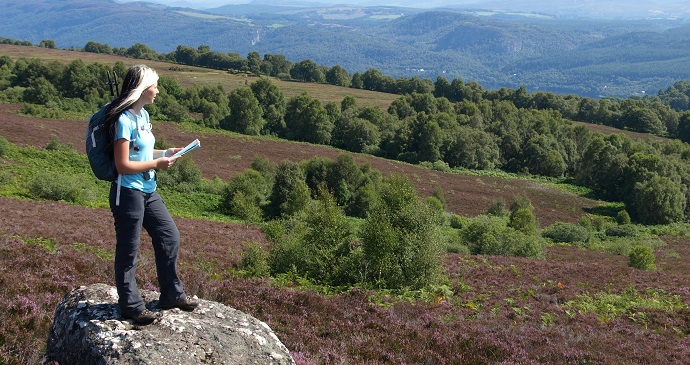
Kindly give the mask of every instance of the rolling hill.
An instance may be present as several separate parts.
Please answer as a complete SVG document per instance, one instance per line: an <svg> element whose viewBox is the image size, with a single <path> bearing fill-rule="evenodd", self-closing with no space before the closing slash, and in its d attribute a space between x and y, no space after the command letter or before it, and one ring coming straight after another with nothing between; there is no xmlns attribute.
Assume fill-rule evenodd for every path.
<svg viewBox="0 0 690 365"><path fill-rule="evenodd" d="M205 45L218 52L234 52L245 55L252 51L284 55L294 63L308 58L324 66L342 65L351 73L374 68L394 77L455 78L477 82L489 89L525 85L528 89L586 96L626 96L659 91L680 80L690 79L690 49L681 45L690 43L690 28L686 20L669 18L624 20L561 17L552 15L511 14L450 9L436 10L375 6L276 6L269 8L263 3L226 6L202 11L140 2L122 4L109 0L50 1L32 0L21 2L2 0L3 22L0 26L0 36L37 43L43 40L54 40L59 48L81 48L90 40L115 47L128 47L141 42L160 53L172 52L178 45L193 47Z"/></svg>

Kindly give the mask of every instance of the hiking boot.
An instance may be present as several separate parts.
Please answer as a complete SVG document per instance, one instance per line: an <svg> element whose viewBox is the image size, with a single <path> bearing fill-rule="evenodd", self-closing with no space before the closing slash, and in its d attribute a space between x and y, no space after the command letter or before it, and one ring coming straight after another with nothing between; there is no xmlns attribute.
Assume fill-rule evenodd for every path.
<svg viewBox="0 0 690 365"><path fill-rule="evenodd" d="M190 298L185 296L186 297L179 297L172 302L167 302L159 301L158 306L159 309L165 309L178 308L184 311L192 311L199 305L199 301Z"/></svg>
<svg viewBox="0 0 690 365"><path fill-rule="evenodd" d="M147 309L134 313L122 313L122 317L126 319L130 319L134 321L135 324L142 325L147 325L151 323L158 318L157 314Z"/></svg>

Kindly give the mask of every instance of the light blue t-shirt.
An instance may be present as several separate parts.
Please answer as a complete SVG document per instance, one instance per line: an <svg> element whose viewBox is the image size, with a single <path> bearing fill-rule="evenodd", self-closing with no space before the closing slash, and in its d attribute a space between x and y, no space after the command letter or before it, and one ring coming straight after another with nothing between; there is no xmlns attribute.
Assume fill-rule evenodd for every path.
<svg viewBox="0 0 690 365"><path fill-rule="evenodd" d="M148 161L153 160L153 153L155 141L155 137L151 131L151 125L148 112L142 108L139 117L130 109L121 114L117 123L114 138L116 140L123 138L130 142L129 155L130 161ZM120 186L142 191L146 193L151 193L155 191L157 186L155 176L155 171L151 169L150 173L121 174L118 179Z"/></svg>

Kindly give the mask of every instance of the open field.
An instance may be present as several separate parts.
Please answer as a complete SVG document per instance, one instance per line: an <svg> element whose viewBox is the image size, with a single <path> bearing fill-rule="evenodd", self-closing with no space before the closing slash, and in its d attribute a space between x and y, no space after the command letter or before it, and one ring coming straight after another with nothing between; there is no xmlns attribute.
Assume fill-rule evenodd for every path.
<svg viewBox="0 0 690 365"><path fill-rule="evenodd" d="M120 56L35 47L0 44L0 55L7 55L14 60L22 57L27 59L36 58L45 61L55 61L67 64L77 58L83 60L85 64L98 63L112 66L118 61L123 62L127 67L140 63L144 63L155 69L160 75L175 77L184 89L197 83L204 85L214 86L220 84L229 92L238 87L248 87L257 77L246 74L236 74L193 66L180 65L173 69L174 64L150 60L140 60ZM305 93L324 102L334 101L339 105L343 98L349 95L355 97L359 106L376 106L386 110L397 95L365 90L341 87L331 85L285 81L275 78L271 78L272 83L279 87L284 94L286 99Z"/></svg>

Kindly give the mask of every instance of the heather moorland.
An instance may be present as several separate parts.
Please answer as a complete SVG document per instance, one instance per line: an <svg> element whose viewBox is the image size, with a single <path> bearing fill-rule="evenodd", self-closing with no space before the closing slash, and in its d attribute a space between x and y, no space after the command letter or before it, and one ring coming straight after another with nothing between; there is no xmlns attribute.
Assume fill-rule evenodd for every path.
<svg viewBox="0 0 690 365"><path fill-rule="evenodd" d="M512 363L612 364L619 363L685 363L690 351L688 344L690 282L687 258L690 253L690 240L682 235L656 236L656 270L639 270L628 266L628 256L569 245L548 245L542 259L447 253L442 257L451 292L401 295L395 292L354 289L333 293L303 287L296 282L242 277L232 268L239 268L243 250L250 244L270 245L257 225L181 218L176 219L182 235L181 272L190 294L231 305L266 322L287 346L298 364L389 363L411 364ZM55 307L70 288L97 282L113 283L111 265L115 246L109 210L59 202L3 197L0 221L0 303L2 323L0 358L7 365L40 362ZM557 221L575 222L601 203L531 181L445 173L357 154L385 174L396 173L410 175L422 197L439 186L446 191L449 211L468 217L484 212L494 197L524 194L530 198L541 227ZM286 159L300 160L319 155L333 158L340 152L330 148L258 138L209 134L202 137L203 147L192 155L206 179L216 176L226 179L248 167L256 155L275 161ZM0 134L19 148L34 147L41 151L52 138L74 145L80 153L82 121L29 118L19 114L17 105L3 105L0 112ZM155 268L150 247L144 243L138 274L141 287L156 289ZM195 134L163 122L160 132L169 143L184 143ZM14 161L2 158L3 169Z"/></svg>
<svg viewBox="0 0 690 365"><path fill-rule="evenodd" d="M333 147L266 136L251 136L186 122L154 121L157 138L173 147L200 138L202 146L176 165L197 167L205 188L187 191L161 183L161 193L179 225L182 240L180 269L188 294L223 303L267 322L300 364L683 364L690 355L690 263L690 230L685 220L663 225L641 225L624 219L622 202L604 200L582 186L571 185L566 177L550 178L492 170L439 169L341 150ZM96 283L113 284L112 269L115 242L112 217L107 207L107 182L97 181L89 171L84 148L85 116L65 112L41 119L26 111L51 112L29 104L0 103L0 260L0 364L40 364L56 306L71 288ZM421 199L420 208L443 207L432 237L445 246L438 259L443 272L432 285L386 287L373 281L347 285L328 285L300 274L300 268L278 273L260 267L262 254L292 241L276 241L277 221L238 219L218 207L228 202L219 192L257 163L309 167L303 161L340 161L344 155L371 175L404 176ZM386 109L395 96L363 90L275 80L287 95L315 94L323 101L339 101L353 93L361 103ZM181 76L179 83L188 88L197 77L211 83L221 80L230 88L248 84L249 76L161 66L161 74ZM503 227L508 215L496 212L497 202L512 202L518 197L530 203L522 210L534 218L530 236ZM144 234L138 273L139 286L152 291L157 287L155 265L149 237ZM479 243L496 244L506 251L531 241L533 251L520 257L471 253L484 249L469 239L473 229L483 232ZM345 242L352 253L378 239L372 228ZM351 216L339 220L359 227L374 227L370 213L366 218ZM76 53L45 51L51 61L66 62ZM643 139L662 145L667 139L646 134ZM643 135L626 132L625 147ZM14 73L32 70L21 61ZM399 237L391 228L381 240ZM663 160L636 156L638 163ZM669 155L684 145L669 143ZM16 98L22 86L6 89ZM306 192L309 208L319 205ZM66 196L48 190L53 187L69 192ZM410 212L406 213L422 222L427 218ZM607 128L601 134L623 133ZM612 136L611 142L623 141L623 137ZM596 168L592 174L608 173Z"/></svg>

